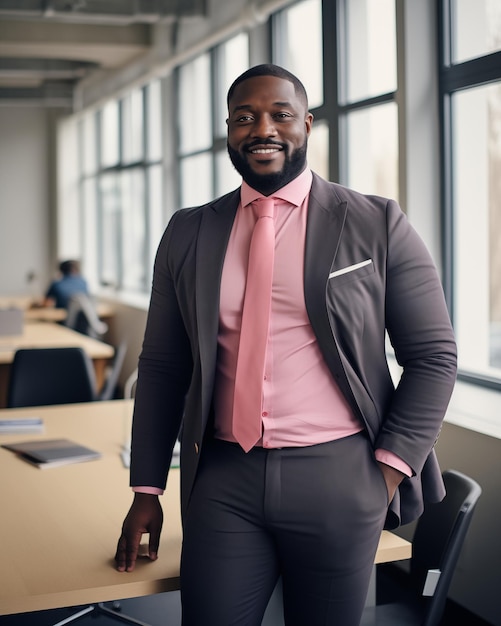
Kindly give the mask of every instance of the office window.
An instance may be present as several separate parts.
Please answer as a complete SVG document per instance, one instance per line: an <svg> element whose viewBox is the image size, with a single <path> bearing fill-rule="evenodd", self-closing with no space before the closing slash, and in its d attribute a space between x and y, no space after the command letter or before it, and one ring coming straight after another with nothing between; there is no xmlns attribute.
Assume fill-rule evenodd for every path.
<svg viewBox="0 0 501 626"><path fill-rule="evenodd" d="M453 228L454 290L454 301L453 305L455 328L460 347L459 356L460 367L488 375L501 375L501 180L499 174L501 170L501 83L454 93L452 102L453 140L453 188L454 224Z"/></svg>
<svg viewBox="0 0 501 626"><path fill-rule="evenodd" d="M339 38L344 51L345 66L341 75L345 78L340 84L342 100L352 102L394 91L396 87L396 31L395 0L345 0L339 4L342 8L339 26Z"/></svg>
<svg viewBox="0 0 501 626"><path fill-rule="evenodd" d="M215 124L217 137L226 137L227 128L226 124L227 112L227 105L226 98L228 89L237 76L244 72L249 66L249 46L248 35L245 33L241 33L225 42L216 48L215 52L215 56L217 67L217 81L215 97L216 98L215 107L216 116Z"/></svg>
<svg viewBox="0 0 501 626"><path fill-rule="evenodd" d="M205 53L187 64L180 67L178 72L179 96L178 101L179 119L178 123L179 131L179 150L180 154L179 173L179 198L181 207L197 205L209 201L213 196L212 157L208 151L212 145L212 105L211 74L211 62L209 53Z"/></svg>
<svg viewBox="0 0 501 626"><path fill-rule="evenodd" d="M162 175L162 165L158 164L152 166L147 169L147 192L148 210L147 233L147 246L145 268L145 288L149 290L151 284L153 269L155 255L162 235L165 229L167 222L164 212L164 205Z"/></svg>
<svg viewBox="0 0 501 626"><path fill-rule="evenodd" d="M162 113L162 86L160 80L154 80L145 87L146 100L146 113L145 117L146 133L146 158L148 166L145 168L146 178L145 198L147 203L146 211L144 265L143 269L144 273L142 287L144 292L149 292L152 279L154 260L160 239L165 229L167 221L164 208L163 177L163 169L162 165L164 129Z"/></svg>
<svg viewBox="0 0 501 626"><path fill-rule="evenodd" d="M212 142L212 114L211 71L209 54L203 54L187 64L180 67L179 74L179 127L180 149L181 153L185 154L195 151L209 148Z"/></svg>
<svg viewBox="0 0 501 626"><path fill-rule="evenodd" d="M347 184L363 193L374 193L384 196L394 198L398 198L398 132L397 105L393 102L382 105L367 107L347 113Z"/></svg>
<svg viewBox="0 0 501 626"><path fill-rule="evenodd" d="M143 123L144 119L143 102L143 89L135 89L127 94L122 101L122 113L121 120L122 126L121 130L122 142L122 160L124 164L137 162L143 158L144 152L144 144Z"/></svg>
<svg viewBox="0 0 501 626"><path fill-rule="evenodd" d="M148 161L158 161L162 156L162 112L161 85L159 80L155 80L146 87L146 99L147 115L145 116L147 127L147 135L146 144Z"/></svg>
<svg viewBox="0 0 501 626"><path fill-rule="evenodd" d="M308 95L310 108L315 108L323 104L323 57L322 34L322 8L320 0L304 0L280 12L275 16L274 25L274 55L276 63L285 67L297 76L305 86Z"/></svg>
<svg viewBox="0 0 501 626"><path fill-rule="evenodd" d="M96 185L97 181L96 176L83 180L80 190L81 195L80 198L81 205L80 220L82 247L82 261L84 261L85 275L91 290L94 291L99 287L99 261L97 239L97 235L99 231L97 204L97 192Z"/></svg>
<svg viewBox="0 0 501 626"><path fill-rule="evenodd" d="M151 271L157 246L165 226L163 200L161 84L158 79L142 87L132 89L119 100L114 99L104 104L99 111L83 116L80 127L80 222L78 226L82 241L83 261L89 283L95 288L102 286L125 292L148 293L151 283Z"/></svg>
<svg viewBox="0 0 501 626"><path fill-rule="evenodd" d="M120 250L122 254L121 265L124 269L121 285L122 289L133 292L141 292L145 284L146 260L145 244L146 240L146 226L144 202L144 171L141 167L122 171L120 180L121 186L120 192L121 203L120 218L121 226L120 230L121 236Z"/></svg>
<svg viewBox="0 0 501 626"><path fill-rule="evenodd" d="M99 262L96 235L98 233L96 175L98 170L97 123L97 115L93 110L79 120L79 141L80 161L79 166L81 177L78 193L78 217L72 222L72 228L79 233L80 247L80 257L83 269L91 291L95 291L99 286L99 275L98 268ZM65 198L63 213L67 214L71 204L67 207Z"/></svg>
<svg viewBox="0 0 501 626"><path fill-rule="evenodd" d="M208 202L214 198L212 180L212 157L210 153L206 152L189 157L183 159L180 166L181 204L183 207L199 205Z"/></svg>
<svg viewBox="0 0 501 626"><path fill-rule="evenodd" d="M96 140L97 136L96 123L96 116L92 113L85 115L80 122L81 161L81 170L84 175L89 175L95 173L97 168L97 151Z"/></svg>
<svg viewBox="0 0 501 626"><path fill-rule="evenodd" d="M479 57L495 51L501 50L501 3L497 0L452 0L451 6L452 30L452 62L456 63Z"/></svg>
<svg viewBox="0 0 501 626"><path fill-rule="evenodd" d="M396 102L396 15L395 0L339 0L338 5L338 16L337 39L339 112L338 131L340 136L339 149L339 177L341 182L364 193L373 193L397 199L399 194L398 175L398 108Z"/></svg>
<svg viewBox="0 0 501 626"><path fill-rule="evenodd" d="M112 100L105 105L101 111L100 124L100 140L99 144L100 150L100 167L108 167L116 165L119 160L119 106L118 101Z"/></svg>
<svg viewBox="0 0 501 626"><path fill-rule="evenodd" d="M121 206L120 190L118 178L115 173L101 175L99 180L100 220L99 228L100 236L99 257L101 262L100 281L102 285L117 288L121 285L121 276L120 259L117 253L120 249L121 239L120 235L121 229L121 220L120 216Z"/></svg>
<svg viewBox="0 0 501 626"><path fill-rule="evenodd" d="M487 1L475 3L456 0L442 0L441 9L443 18L441 92L442 108L444 169L445 243L450 254L445 257L446 277L446 292L452 308L452 317L458 343L459 378L501 387L501 230L501 68L500 35L501 4ZM466 36L467 21L470 40Z"/></svg>

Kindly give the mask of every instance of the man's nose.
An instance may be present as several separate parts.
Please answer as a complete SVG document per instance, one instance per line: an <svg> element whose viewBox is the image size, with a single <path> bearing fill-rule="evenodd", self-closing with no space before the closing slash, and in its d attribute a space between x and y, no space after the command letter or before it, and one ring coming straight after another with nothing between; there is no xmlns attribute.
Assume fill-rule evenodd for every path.
<svg viewBox="0 0 501 626"><path fill-rule="evenodd" d="M253 136L258 137L268 137L276 135L276 129L274 121L271 115L261 115L255 119L252 131Z"/></svg>

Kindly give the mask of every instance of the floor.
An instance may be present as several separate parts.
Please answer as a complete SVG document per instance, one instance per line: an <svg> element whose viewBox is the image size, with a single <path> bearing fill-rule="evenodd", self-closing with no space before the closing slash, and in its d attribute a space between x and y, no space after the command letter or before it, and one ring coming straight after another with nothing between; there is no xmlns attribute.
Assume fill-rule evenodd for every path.
<svg viewBox="0 0 501 626"><path fill-rule="evenodd" d="M400 600L395 595L399 588L401 593L405 593L405 576L402 578L403 573L398 564L383 564L378 567L376 602L382 603ZM473 614L453 601L447 601L446 607L444 613L440 626L492 626L491 624Z"/></svg>
<svg viewBox="0 0 501 626"><path fill-rule="evenodd" d="M170 593L160 594L146 598L138 598L126 600L120 603L120 610L116 616L127 615L149 626L180 626L180 612L179 593ZM0 617L0 626L53 626L60 622L71 623L66 620L84 606L75 608ZM459 624L467 626L492 626L453 603L447 605L445 617L440 626L455 626ZM77 626L117 626L125 621L92 612L74 622ZM276 617L275 608L270 606L263 622L263 626L281 626L281 619ZM112 603L105 603L106 607L112 608Z"/></svg>
<svg viewBox="0 0 501 626"><path fill-rule="evenodd" d="M441 623L441 626L456 626L460 625L469 626L492 626L487 622L479 618L456 604L451 602L447 605L444 617Z"/></svg>

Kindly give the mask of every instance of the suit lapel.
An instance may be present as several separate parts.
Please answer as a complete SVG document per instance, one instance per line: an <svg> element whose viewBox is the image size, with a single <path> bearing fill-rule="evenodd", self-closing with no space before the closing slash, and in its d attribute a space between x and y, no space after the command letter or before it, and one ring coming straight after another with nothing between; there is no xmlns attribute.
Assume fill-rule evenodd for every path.
<svg viewBox="0 0 501 626"><path fill-rule="evenodd" d="M338 250L347 216L348 203L339 199L332 184L325 183L314 175L308 210L305 258L305 302L310 322L327 365L332 373L338 386L356 414L366 423L363 413L360 409L349 379L337 341L330 324L326 296L328 277Z"/></svg>
<svg viewBox="0 0 501 626"><path fill-rule="evenodd" d="M321 179L314 175L310 196L308 210L305 253L304 289L307 312L314 331L321 345L332 342L332 334L327 314L326 299L326 289L329 273L337 252L347 213L347 203L340 201L331 185L323 183Z"/></svg>

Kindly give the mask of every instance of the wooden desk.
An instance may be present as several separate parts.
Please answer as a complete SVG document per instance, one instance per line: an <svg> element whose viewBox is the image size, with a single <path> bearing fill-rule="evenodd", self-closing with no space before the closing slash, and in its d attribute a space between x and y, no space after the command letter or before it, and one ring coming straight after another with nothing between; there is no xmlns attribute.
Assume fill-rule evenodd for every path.
<svg viewBox="0 0 501 626"><path fill-rule="evenodd" d="M108 344L74 331L61 325L47 322L33 322L25 324L22 335L12 335L0 336L0 408L5 408L10 368L16 350L22 348L68 347L75 346L82 347L93 360L98 388L102 386L104 380L106 364L114 357L114 348Z"/></svg>
<svg viewBox="0 0 501 626"><path fill-rule="evenodd" d="M30 296L0 296L0 309L13 307L22 309L24 312L24 318L26 322L37 321L60 322L65 320L67 316L67 310L62 308L44 307L33 307L34 299ZM96 306L96 310L100 319L110 319L114 314L114 308L109 304L97 302Z"/></svg>
<svg viewBox="0 0 501 626"><path fill-rule="evenodd" d="M178 470L172 470L162 502L165 516L158 561L151 562L145 558L137 564L134 573L120 573L115 570L113 558L123 519L132 501L132 494L128 484L128 471L123 467L120 457L121 444L129 434L133 400L116 401L0 411L0 418L20 416L41 416L45 422L45 433L41 435L0 435L0 444L26 439L68 437L103 452L103 459L64 467L41 470L19 459L11 452L0 448L0 500L3 512L0 518L0 535L2 539L2 567L0 571L0 615L94 603L171 591L179 588L179 566L181 546L181 533ZM384 531L375 562L391 561L410 557L411 546L407 541ZM147 544L147 535L142 541Z"/></svg>
<svg viewBox="0 0 501 626"><path fill-rule="evenodd" d="M62 308L42 307L29 308L24 310L24 318L26 322L39 321L60 322L65 320L67 316L67 310ZM114 314L114 310L111 305L103 303L96 303L96 311L99 318L103 320L111 318Z"/></svg>
<svg viewBox="0 0 501 626"><path fill-rule="evenodd" d="M10 295L12 296L0 295L0 308L19 308L25 310L31 306L34 301L33 297L29 295Z"/></svg>

